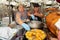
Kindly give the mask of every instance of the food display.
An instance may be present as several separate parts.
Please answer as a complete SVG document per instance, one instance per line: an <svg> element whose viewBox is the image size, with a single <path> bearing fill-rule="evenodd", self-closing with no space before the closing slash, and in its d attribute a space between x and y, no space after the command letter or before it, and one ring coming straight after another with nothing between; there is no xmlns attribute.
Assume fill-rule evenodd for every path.
<svg viewBox="0 0 60 40"><path fill-rule="evenodd" d="M56 11L58 9L54 7L49 7L51 8L46 8L46 12L49 11Z"/></svg>
<svg viewBox="0 0 60 40"><path fill-rule="evenodd" d="M25 34L27 39L30 40L44 40L46 36L45 32L39 29L32 29L31 31L27 31L26 34Z"/></svg>
<svg viewBox="0 0 60 40"><path fill-rule="evenodd" d="M58 20L60 18L60 14L57 12L53 12L49 13L46 17L46 22L47 26L50 30L51 32L57 36L56 30L57 32L58 30L55 25L55 24Z"/></svg>

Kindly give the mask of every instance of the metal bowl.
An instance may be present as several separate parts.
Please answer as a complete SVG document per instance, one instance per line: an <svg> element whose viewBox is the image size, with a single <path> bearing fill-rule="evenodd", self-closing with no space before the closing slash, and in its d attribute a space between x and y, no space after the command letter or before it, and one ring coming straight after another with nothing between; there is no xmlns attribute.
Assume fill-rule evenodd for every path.
<svg viewBox="0 0 60 40"><path fill-rule="evenodd" d="M32 21L27 24L32 28L41 28L43 25L43 23L39 21Z"/></svg>

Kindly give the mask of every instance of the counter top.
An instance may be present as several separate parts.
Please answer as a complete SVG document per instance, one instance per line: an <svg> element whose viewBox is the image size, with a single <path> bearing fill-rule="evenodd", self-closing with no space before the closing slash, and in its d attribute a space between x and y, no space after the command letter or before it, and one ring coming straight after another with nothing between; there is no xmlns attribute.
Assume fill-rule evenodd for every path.
<svg viewBox="0 0 60 40"><path fill-rule="evenodd" d="M11 40L11 39L18 31L22 29L22 27L18 25L15 26L17 27L11 28L7 26L1 26L0 29L0 39L3 38L10 40Z"/></svg>

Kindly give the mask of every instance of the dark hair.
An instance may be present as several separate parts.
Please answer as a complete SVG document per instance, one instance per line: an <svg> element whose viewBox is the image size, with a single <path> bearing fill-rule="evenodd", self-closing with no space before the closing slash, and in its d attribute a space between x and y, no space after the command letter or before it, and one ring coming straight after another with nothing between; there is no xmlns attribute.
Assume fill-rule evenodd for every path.
<svg viewBox="0 0 60 40"><path fill-rule="evenodd" d="M41 6L37 3L33 3L33 6L35 7L39 7Z"/></svg>

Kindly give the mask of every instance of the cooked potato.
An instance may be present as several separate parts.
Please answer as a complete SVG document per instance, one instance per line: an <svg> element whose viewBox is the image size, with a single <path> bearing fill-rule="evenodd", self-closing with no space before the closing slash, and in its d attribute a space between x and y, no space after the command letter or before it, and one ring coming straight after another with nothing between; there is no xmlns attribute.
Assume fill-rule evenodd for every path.
<svg viewBox="0 0 60 40"><path fill-rule="evenodd" d="M30 31L26 32L26 38L28 38L30 40L43 40L46 36L45 32L41 30L37 29L33 29Z"/></svg>

